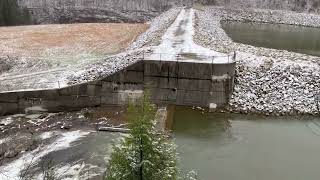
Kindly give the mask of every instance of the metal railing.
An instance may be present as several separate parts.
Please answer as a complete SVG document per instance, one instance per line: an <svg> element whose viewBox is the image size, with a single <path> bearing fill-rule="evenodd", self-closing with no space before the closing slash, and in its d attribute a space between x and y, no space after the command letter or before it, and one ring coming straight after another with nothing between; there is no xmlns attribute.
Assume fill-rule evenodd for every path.
<svg viewBox="0 0 320 180"><path fill-rule="evenodd" d="M143 53L143 57L139 56L141 60L148 60L167 61L188 62L188 61L197 62L201 62L213 64L217 63L224 64L221 61L227 64L235 62L236 54L234 53L227 54L223 56L211 56L204 53L192 54L194 53L182 53L178 54L162 53ZM64 83L66 82L59 81L39 82L23 83L19 83L19 81L23 81L24 80L20 80L16 83L1 83L1 80L0 83L0 92L17 91L29 90L46 89L50 89L61 88L66 87ZM224 61L220 59L224 59L226 61ZM73 85L72 83L69 85Z"/></svg>
<svg viewBox="0 0 320 180"><path fill-rule="evenodd" d="M216 63L231 63L235 62L236 58L236 52L232 52L234 53L225 54L227 55L215 56L209 55L205 53L180 53L176 54L170 53L144 53L143 55L143 59L145 60L149 60L168 61L182 61L186 62L190 61L195 62L199 62L199 63L203 62L215 64Z"/></svg>

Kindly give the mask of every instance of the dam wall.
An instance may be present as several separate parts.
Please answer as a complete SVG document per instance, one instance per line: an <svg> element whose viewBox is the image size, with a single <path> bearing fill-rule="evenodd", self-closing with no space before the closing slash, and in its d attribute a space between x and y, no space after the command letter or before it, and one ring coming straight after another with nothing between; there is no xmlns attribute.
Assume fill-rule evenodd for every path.
<svg viewBox="0 0 320 180"><path fill-rule="evenodd" d="M208 107L211 103L219 107L224 107L228 102L233 90L235 71L235 63L223 64L215 64L172 61L164 61L142 60L110 76L100 80L58 89L30 91L10 92L0 93L0 115L19 113L24 113L30 111L44 111L53 112L77 110L87 107L94 107L112 105L125 105L131 100L141 97L143 93L146 89L150 92L151 100L154 104L163 105L172 104L176 105Z"/></svg>

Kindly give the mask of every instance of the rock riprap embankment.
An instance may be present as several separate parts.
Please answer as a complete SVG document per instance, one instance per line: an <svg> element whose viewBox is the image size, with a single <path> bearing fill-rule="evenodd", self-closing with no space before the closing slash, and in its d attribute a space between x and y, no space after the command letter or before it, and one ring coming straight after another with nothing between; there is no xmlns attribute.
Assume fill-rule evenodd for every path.
<svg viewBox="0 0 320 180"><path fill-rule="evenodd" d="M252 46L233 42L227 35L221 27L221 21L226 20L241 21L264 22L269 23L292 24L304 26L320 27L320 16L282 11L262 10L235 10L212 7L207 7L196 12L196 32L194 38L197 43L206 47L222 52L230 52L237 51L237 63L235 89L229 104L229 110L234 112L283 115L288 114L319 114L319 102L316 100L320 93L320 57L311 56L287 51Z"/></svg>
<svg viewBox="0 0 320 180"><path fill-rule="evenodd" d="M149 46L155 45L159 44L160 40L166 29L170 26L177 16L181 9L179 8L173 8L163 13L158 17L154 18L150 23L149 21L150 27L147 31L142 34L129 46L125 52L112 56L108 57L102 61L88 66L82 69L85 69L72 75L67 78L69 84L76 84L100 79L120 70L130 65L131 64L143 59L145 53L148 53L151 49L147 47Z"/></svg>
<svg viewBox="0 0 320 180"><path fill-rule="evenodd" d="M150 27L147 31L142 34L129 46L125 52L112 56L108 57L104 60L100 62L90 65L82 69L85 69L72 75L67 78L69 84L76 84L96 80L100 79L120 70L130 65L131 64L143 59L144 53L150 52L150 48L147 47L150 46L159 44L160 40L166 29L170 26L177 16L181 9L179 8L173 8L163 13L158 17L154 18L150 23L149 21Z"/></svg>
<svg viewBox="0 0 320 180"><path fill-rule="evenodd" d="M171 9L163 13L152 20L153 21L148 22L149 25L150 23L150 28L145 32L138 37L129 47L128 50L132 50L135 49L140 48L147 45L158 45L160 42L161 37L165 32L167 28L171 25L176 18L181 9L182 8L171 8Z"/></svg>
<svg viewBox="0 0 320 180"><path fill-rule="evenodd" d="M317 95L320 93L320 69L318 65L314 63L312 63L289 61L284 62L280 59L265 58L250 56L245 53L239 53L239 60L237 61L235 90L230 101L230 109L233 111L245 113L257 113L283 115L288 114L315 114L319 113L316 100Z"/></svg>
<svg viewBox="0 0 320 180"><path fill-rule="evenodd" d="M142 59L143 58L143 54L148 51L143 49L144 50L137 50L129 53L127 52L119 54L106 58L104 61L89 65L76 73L67 77L68 83L69 85L82 83L92 81L98 80L114 73L121 70L130 65Z"/></svg>

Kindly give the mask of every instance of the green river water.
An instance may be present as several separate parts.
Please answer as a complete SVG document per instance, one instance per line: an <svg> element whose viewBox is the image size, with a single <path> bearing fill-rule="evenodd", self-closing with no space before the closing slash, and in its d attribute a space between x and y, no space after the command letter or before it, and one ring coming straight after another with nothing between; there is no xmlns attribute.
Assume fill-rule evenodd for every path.
<svg viewBox="0 0 320 180"><path fill-rule="evenodd" d="M174 117L173 131L180 155L181 166L184 171L197 170L199 179L206 180L320 180L320 122L319 118L313 117L268 117L215 113L208 113L202 114L201 112L183 108L177 110Z"/></svg>
<svg viewBox="0 0 320 180"><path fill-rule="evenodd" d="M177 145L177 149L180 157L179 166L183 172L194 170L198 173L198 180L320 180L320 117L270 117L222 113L206 113L190 108L177 107L174 115L174 119L172 127L174 140ZM58 150L50 153L41 158L41 160L32 166L32 174L41 171L41 166L51 160L59 177L74 179L101 179L106 168L106 164L112 151L112 144L116 143L123 135L118 133L98 132L93 131L88 135L78 140L65 149Z"/></svg>
<svg viewBox="0 0 320 180"><path fill-rule="evenodd" d="M303 27L299 26L288 25L272 24L254 23L232 22L223 22L222 25L223 28L230 37L236 42L247 44L255 46L286 50L301 53L317 56L320 56L320 28Z"/></svg>

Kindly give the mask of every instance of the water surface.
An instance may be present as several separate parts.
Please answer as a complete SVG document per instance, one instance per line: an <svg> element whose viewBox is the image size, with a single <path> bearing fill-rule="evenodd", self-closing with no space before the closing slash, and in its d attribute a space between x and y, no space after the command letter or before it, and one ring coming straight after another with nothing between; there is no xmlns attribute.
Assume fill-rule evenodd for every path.
<svg viewBox="0 0 320 180"><path fill-rule="evenodd" d="M320 56L320 28L315 28L298 26L288 25L273 24L255 23L231 22L223 22L222 25L223 28L226 32L235 42L247 44L260 47L279 49L302 53L311 55Z"/></svg>
<svg viewBox="0 0 320 180"><path fill-rule="evenodd" d="M239 115L225 114L202 114L196 111L192 111L185 109L178 109L174 117L173 129L181 159L181 166L184 171L195 170L199 173L199 178L203 180L210 180L214 179L221 180L300 180L304 179L311 180L320 180L320 119L307 117L287 118L280 118Z"/></svg>

